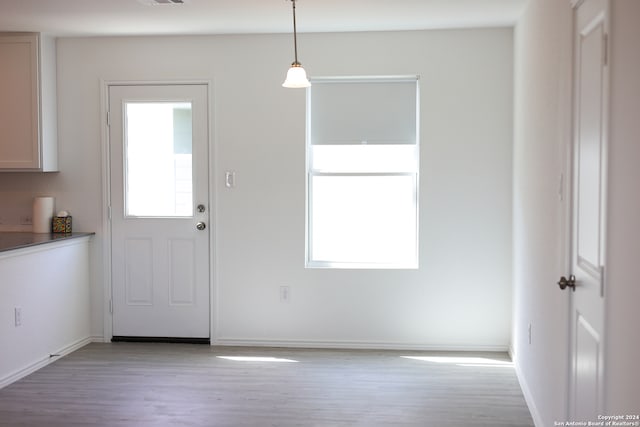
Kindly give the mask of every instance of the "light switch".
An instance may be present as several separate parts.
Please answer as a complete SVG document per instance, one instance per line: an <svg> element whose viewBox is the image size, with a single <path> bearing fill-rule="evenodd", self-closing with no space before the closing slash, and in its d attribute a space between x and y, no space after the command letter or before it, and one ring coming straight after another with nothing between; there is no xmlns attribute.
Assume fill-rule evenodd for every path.
<svg viewBox="0 0 640 427"><path fill-rule="evenodd" d="M235 172L231 171L226 171L225 174L225 187L228 188L234 188L235 186Z"/></svg>

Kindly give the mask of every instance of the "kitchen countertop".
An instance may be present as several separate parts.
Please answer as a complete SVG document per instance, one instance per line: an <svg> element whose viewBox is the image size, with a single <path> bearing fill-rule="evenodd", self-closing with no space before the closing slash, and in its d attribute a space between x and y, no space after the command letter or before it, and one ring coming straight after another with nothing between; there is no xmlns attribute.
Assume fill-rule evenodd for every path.
<svg viewBox="0 0 640 427"><path fill-rule="evenodd" d="M20 232L0 232L0 252L2 252L55 242L94 235L95 233L76 232L72 233L42 233Z"/></svg>

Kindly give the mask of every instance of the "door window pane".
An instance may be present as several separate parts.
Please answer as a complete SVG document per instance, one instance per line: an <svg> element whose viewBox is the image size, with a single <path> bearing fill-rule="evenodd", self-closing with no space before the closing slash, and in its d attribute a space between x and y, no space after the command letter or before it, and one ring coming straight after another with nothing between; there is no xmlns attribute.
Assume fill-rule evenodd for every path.
<svg viewBox="0 0 640 427"><path fill-rule="evenodd" d="M125 104L125 215L129 217L187 217L193 215L192 142L192 107L190 102L130 102Z"/></svg>

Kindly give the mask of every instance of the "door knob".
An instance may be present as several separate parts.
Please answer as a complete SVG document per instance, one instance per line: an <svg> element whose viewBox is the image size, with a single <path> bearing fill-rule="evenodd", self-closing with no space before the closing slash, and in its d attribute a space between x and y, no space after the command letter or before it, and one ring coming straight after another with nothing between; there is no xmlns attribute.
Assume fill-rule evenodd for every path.
<svg viewBox="0 0 640 427"><path fill-rule="evenodd" d="M198 222L196 225L197 230L199 230L201 231L205 229L206 228L206 224L203 222Z"/></svg>
<svg viewBox="0 0 640 427"><path fill-rule="evenodd" d="M570 275L568 280L566 277L562 276L559 281L558 284L561 290L563 290L568 287L572 288L573 291L575 291L576 284L575 277L574 275Z"/></svg>

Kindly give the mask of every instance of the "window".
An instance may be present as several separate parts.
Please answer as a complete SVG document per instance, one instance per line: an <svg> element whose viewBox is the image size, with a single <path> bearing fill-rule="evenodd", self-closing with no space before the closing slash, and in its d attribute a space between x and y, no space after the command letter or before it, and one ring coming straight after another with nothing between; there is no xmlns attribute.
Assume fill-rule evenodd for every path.
<svg viewBox="0 0 640 427"><path fill-rule="evenodd" d="M386 78L338 78L316 79L308 91L307 116L307 267L344 268L418 268L418 199L419 139L418 126L419 102L417 77L390 77Z"/></svg>

